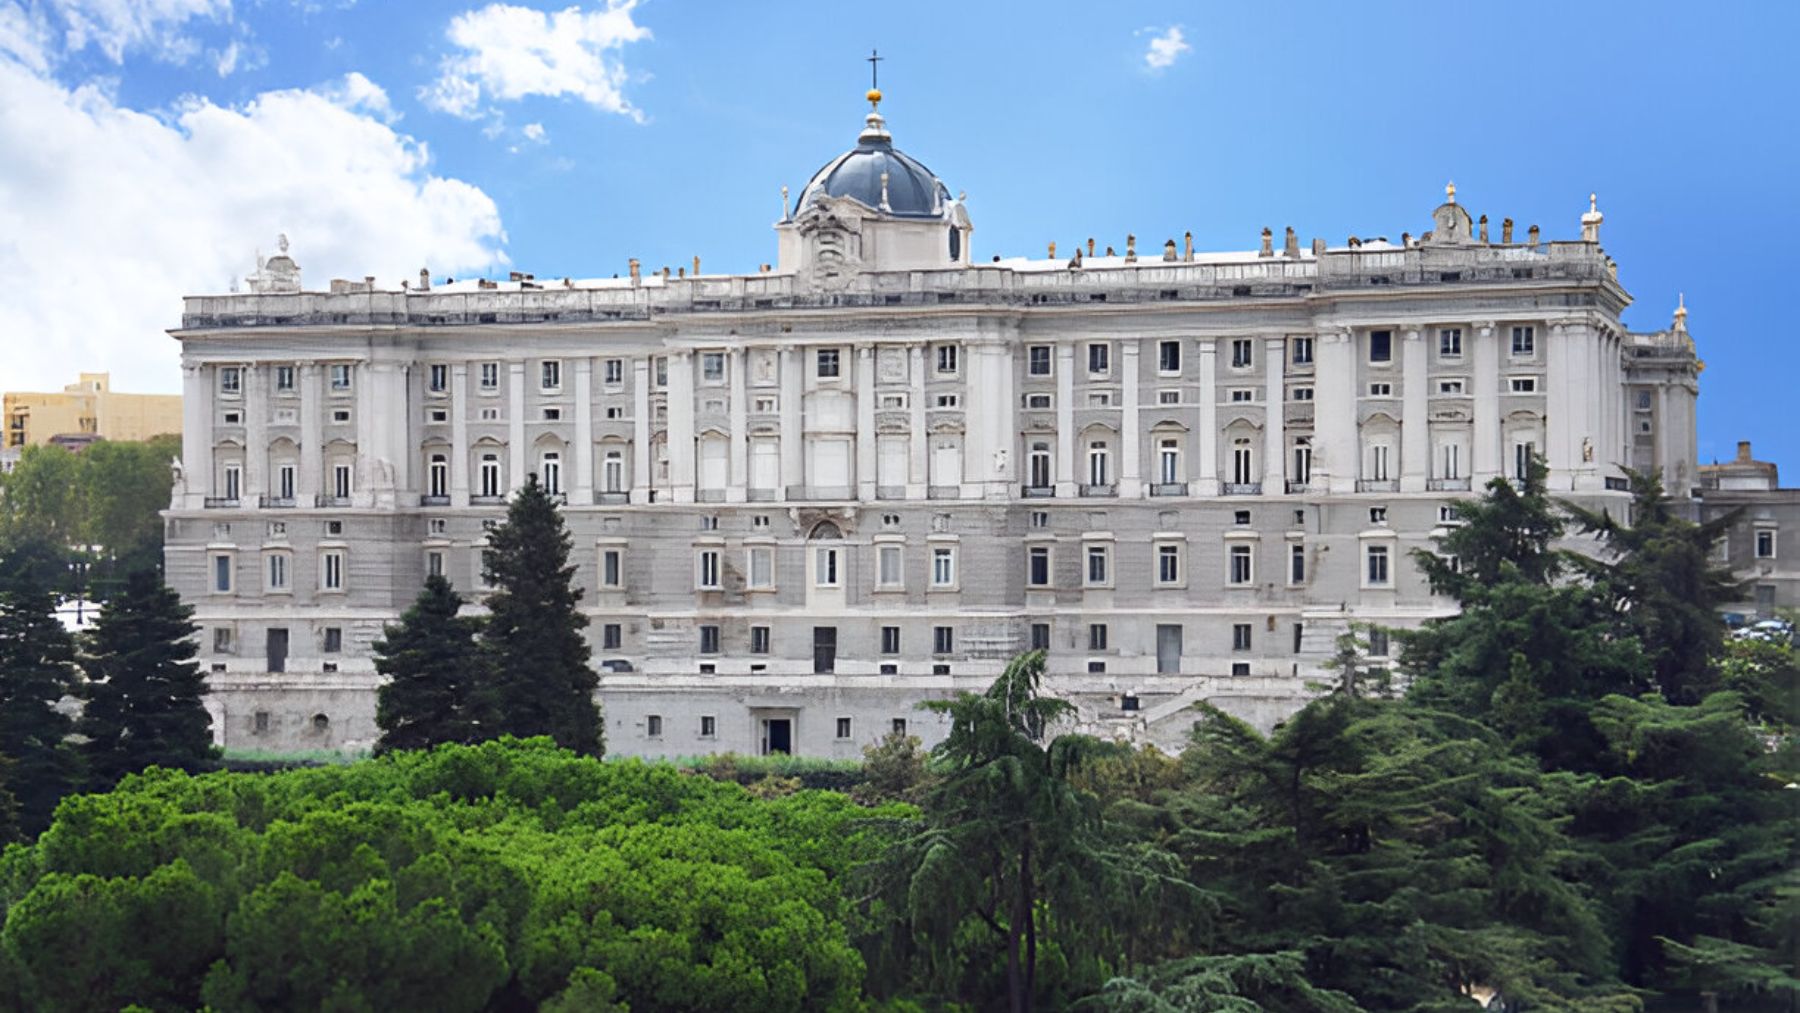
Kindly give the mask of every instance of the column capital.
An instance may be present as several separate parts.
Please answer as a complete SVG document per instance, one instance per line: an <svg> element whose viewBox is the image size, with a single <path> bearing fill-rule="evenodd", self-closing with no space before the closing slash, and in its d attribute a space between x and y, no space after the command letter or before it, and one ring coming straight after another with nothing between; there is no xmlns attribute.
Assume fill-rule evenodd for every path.
<svg viewBox="0 0 1800 1013"><path fill-rule="evenodd" d="M1403 340L1408 343L1418 342L1423 338L1424 332L1422 328L1414 326L1402 329Z"/></svg>
<svg viewBox="0 0 1800 1013"><path fill-rule="evenodd" d="M855 346L857 353L859 359L871 359L873 354L873 345L866 342L860 343Z"/></svg>
<svg viewBox="0 0 1800 1013"><path fill-rule="evenodd" d="M1479 333L1485 335L1491 333L1496 327L1496 322L1492 320L1478 320L1470 323Z"/></svg>
<svg viewBox="0 0 1800 1013"><path fill-rule="evenodd" d="M1280 349L1284 348L1288 339L1285 335L1264 337L1265 349Z"/></svg>

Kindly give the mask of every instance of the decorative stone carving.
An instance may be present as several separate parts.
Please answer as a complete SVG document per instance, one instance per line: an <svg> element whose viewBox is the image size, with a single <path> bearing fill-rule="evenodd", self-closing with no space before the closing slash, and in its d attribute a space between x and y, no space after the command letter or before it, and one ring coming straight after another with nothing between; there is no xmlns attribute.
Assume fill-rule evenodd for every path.
<svg viewBox="0 0 1800 1013"><path fill-rule="evenodd" d="M759 348L750 352L751 370L751 383L756 386L773 386L778 382L777 365L777 355L773 349Z"/></svg>
<svg viewBox="0 0 1800 1013"><path fill-rule="evenodd" d="M907 378L906 352L902 348L884 347L880 349L877 361L877 380L884 383L896 383L905 382Z"/></svg>
<svg viewBox="0 0 1800 1013"><path fill-rule="evenodd" d="M804 277L813 289L828 291L840 291L848 287L862 269L861 220L854 201L820 196L809 204L797 218L797 227L805 243L808 268Z"/></svg>
<svg viewBox="0 0 1800 1013"><path fill-rule="evenodd" d="M888 435L907 434L910 430L910 423L907 413L889 411L876 414L876 429L879 434Z"/></svg>
<svg viewBox="0 0 1800 1013"><path fill-rule="evenodd" d="M943 414L933 419L928 426L928 430L933 433L944 434L959 434L965 431L964 421L959 412L955 414Z"/></svg>

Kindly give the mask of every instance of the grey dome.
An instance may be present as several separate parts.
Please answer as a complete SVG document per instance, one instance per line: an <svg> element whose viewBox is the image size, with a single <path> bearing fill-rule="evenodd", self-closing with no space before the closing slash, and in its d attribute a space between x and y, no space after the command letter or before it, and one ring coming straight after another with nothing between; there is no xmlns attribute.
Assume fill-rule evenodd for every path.
<svg viewBox="0 0 1800 1013"><path fill-rule="evenodd" d="M947 187L921 163L895 148L876 114L871 114L869 126L859 137L857 146L829 162L816 173L802 191L796 208L804 208L818 195L854 198L872 208L881 209L900 217L941 218L950 199ZM883 209L881 175L887 174L887 207Z"/></svg>

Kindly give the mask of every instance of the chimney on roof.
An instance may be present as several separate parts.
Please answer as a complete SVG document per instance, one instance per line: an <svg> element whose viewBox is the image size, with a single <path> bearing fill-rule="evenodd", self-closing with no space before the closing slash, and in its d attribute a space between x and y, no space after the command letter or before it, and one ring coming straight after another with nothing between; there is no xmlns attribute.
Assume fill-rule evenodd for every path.
<svg viewBox="0 0 1800 1013"><path fill-rule="evenodd" d="M1128 234L1127 240L1125 261L1128 263L1135 263L1137 259L1135 248L1135 234Z"/></svg>
<svg viewBox="0 0 1800 1013"><path fill-rule="evenodd" d="M696 254L692 259L692 272L693 276L697 277L700 275L701 265L701 258Z"/></svg>
<svg viewBox="0 0 1800 1013"><path fill-rule="evenodd" d="M1482 214L1479 219L1479 242L1485 245L1489 243L1488 222L1488 218L1486 214Z"/></svg>
<svg viewBox="0 0 1800 1013"><path fill-rule="evenodd" d="M641 268L640 261L636 258L629 258L628 263L629 275L631 283L634 287L641 284Z"/></svg>
<svg viewBox="0 0 1800 1013"><path fill-rule="evenodd" d="M1311 245L1312 253L1316 256L1322 255L1327 252L1327 242L1322 238L1314 238Z"/></svg>
<svg viewBox="0 0 1800 1013"><path fill-rule="evenodd" d="M509 282L520 282L525 280L525 275L519 271L511 271L508 278Z"/></svg>
<svg viewBox="0 0 1800 1013"><path fill-rule="evenodd" d="M1095 241L1093 237L1089 237L1086 242L1086 253L1089 258L1095 255Z"/></svg>
<svg viewBox="0 0 1800 1013"><path fill-rule="evenodd" d="M1737 461L1743 463L1749 463L1753 461L1751 449L1751 441L1747 440L1741 440L1737 442Z"/></svg>
<svg viewBox="0 0 1800 1013"><path fill-rule="evenodd" d="M1297 236L1293 227L1285 227L1283 256L1290 258L1298 258L1300 254Z"/></svg>
<svg viewBox="0 0 1800 1013"><path fill-rule="evenodd" d="M1265 227L1261 233L1261 243L1259 257L1270 257L1273 255L1272 244L1272 231L1269 227Z"/></svg>
<svg viewBox="0 0 1800 1013"><path fill-rule="evenodd" d="M1166 262L1173 262L1177 260L1176 244L1172 238L1165 241L1163 259Z"/></svg>
<svg viewBox="0 0 1800 1013"><path fill-rule="evenodd" d="M421 291L430 291L431 285L429 271L425 268L420 268L419 275L418 289Z"/></svg>
<svg viewBox="0 0 1800 1013"><path fill-rule="evenodd" d="M1538 225L1534 224L1528 228L1528 243L1533 246L1539 245L1540 240L1540 230Z"/></svg>
<svg viewBox="0 0 1800 1013"><path fill-rule="evenodd" d="M1056 257L1057 244L1053 241L1049 241L1047 248L1047 254L1049 259L1054 260Z"/></svg>
<svg viewBox="0 0 1800 1013"><path fill-rule="evenodd" d="M1502 226L1502 243L1508 245L1513 244L1513 228L1514 224L1512 218L1508 217L1503 219Z"/></svg>
<svg viewBox="0 0 1800 1013"><path fill-rule="evenodd" d="M1192 262L1194 258L1193 243L1191 230L1184 233L1183 262Z"/></svg>

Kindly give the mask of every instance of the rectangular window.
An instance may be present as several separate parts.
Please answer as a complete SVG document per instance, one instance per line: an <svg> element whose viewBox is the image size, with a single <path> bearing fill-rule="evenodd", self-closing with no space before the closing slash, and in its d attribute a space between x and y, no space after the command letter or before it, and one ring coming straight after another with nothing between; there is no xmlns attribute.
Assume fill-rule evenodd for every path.
<svg viewBox="0 0 1800 1013"><path fill-rule="evenodd" d="M1088 546L1086 553L1086 583L1091 586L1105 586L1110 580L1110 551L1106 546Z"/></svg>
<svg viewBox="0 0 1800 1013"><path fill-rule="evenodd" d="M1053 408L1053 399L1051 393L1035 392L1025 395L1025 408L1036 410L1047 410Z"/></svg>
<svg viewBox="0 0 1800 1013"><path fill-rule="evenodd" d="M832 588L839 586L839 574L838 570L839 558L838 550L833 548L820 548L815 550L815 585L824 588Z"/></svg>
<svg viewBox="0 0 1800 1013"><path fill-rule="evenodd" d="M933 631L933 653L943 655L952 653L954 648L953 628L948 626L934 626Z"/></svg>
<svg viewBox="0 0 1800 1013"><path fill-rule="evenodd" d="M495 362L484 362L479 365L479 386L482 391L489 392L497 391L499 384L499 364Z"/></svg>
<svg viewBox="0 0 1800 1013"><path fill-rule="evenodd" d="M1529 357L1535 355L1535 331L1533 326L1518 326L1511 329L1511 354L1516 357Z"/></svg>
<svg viewBox="0 0 1800 1013"><path fill-rule="evenodd" d="M1033 587L1044 587L1049 585L1051 568L1050 563L1050 551L1048 547L1034 546L1028 549L1028 565L1027 584Z"/></svg>
<svg viewBox="0 0 1800 1013"><path fill-rule="evenodd" d="M1175 584L1180 582L1180 546L1172 544L1162 544L1157 547L1157 582L1163 584Z"/></svg>
<svg viewBox="0 0 1800 1013"><path fill-rule="evenodd" d="M1512 393L1535 393L1537 388L1535 377L1511 377L1510 382L1510 389Z"/></svg>
<svg viewBox="0 0 1800 1013"><path fill-rule="evenodd" d="M1294 401L1299 402L1309 402L1314 400L1314 388L1309 386L1298 386L1291 389L1290 399Z"/></svg>
<svg viewBox="0 0 1800 1013"><path fill-rule="evenodd" d="M343 551L328 551L321 556L321 589L328 591L340 591L344 589L344 565L345 557Z"/></svg>
<svg viewBox="0 0 1800 1013"><path fill-rule="evenodd" d="M1088 651L1093 652L1100 652L1108 649L1108 626L1103 623L1091 623L1088 627Z"/></svg>
<svg viewBox="0 0 1800 1013"><path fill-rule="evenodd" d="M663 725L661 716L652 714L646 717L646 733L648 737L656 738L661 736L663 731Z"/></svg>
<svg viewBox="0 0 1800 1013"><path fill-rule="evenodd" d="M292 392L295 387L295 370L293 366L276 366L275 371L275 389L279 392Z"/></svg>
<svg viewBox="0 0 1800 1013"><path fill-rule="evenodd" d="M774 587L773 562L773 549L769 547L752 547L747 552L747 569L748 575L747 586L752 589L768 589Z"/></svg>
<svg viewBox="0 0 1800 1013"><path fill-rule="evenodd" d="M936 372L940 374L954 374L958 372L958 346L951 344L941 344L935 346Z"/></svg>
<svg viewBox="0 0 1800 1013"><path fill-rule="evenodd" d="M1389 561L1389 549L1384 546L1370 546L1367 550L1367 563L1366 572L1368 586L1386 586L1390 584Z"/></svg>
<svg viewBox="0 0 1800 1013"><path fill-rule="evenodd" d="M715 352L707 352L700 355L703 382L712 383L719 383L725 380L725 357L723 353Z"/></svg>
<svg viewBox="0 0 1800 1013"><path fill-rule="evenodd" d="M700 736L703 738L711 738L716 737L716 717L711 715L705 715L700 718Z"/></svg>
<svg viewBox="0 0 1800 1013"><path fill-rule="evenodd" d="M819 349L816 353L816 376L822 379L835 378L840 375L839 350L834 348Z"/></svg>
<svg viewBox="0 0 1800 1013"><path fill-rule="evenodd" d="M322 653L340 653L342 649L342 627L327 627L323 629L322 648Z"/></svg>
<svg viewBox="0 0 1800 1013"><path fill-rule="evenodd" d="M1762 559L1772 559L1776 557L1776 534L1774 530L1763 529L1756 531L1754 544L1755 558Z"/></svg>
<svg viewBox="0 0 1800 1013"><path fill-rule="evenodd" d="M622 624L614 623L610 623L602 625L602 649L608 651L617 651L621 649L622 641Z"/></svg>
<svg viewBox="0 0 1800 1013"><path fill-rule="evenodd" d="M239 395L242 389L242 368L233 366L220 367L218 374L220 393L229 396Z"/></svg>
<svg viewBox="0 0 1800 1013"><path fill-rule="evenodd" d="M1179 341L1166 340L1160 342L1158 348L1158 367L1160 373L1179 373L1181 369L1181 345Z"/></svg>
<svg viewBox="0 0 1800 1013"><path fill-rule="evenodd" d="M1438 394L1456 396L1465 394L1465 381L1459 380L1440 380L1438 386Z"/></svg>
<svg viewBox="0 0 1800 1013"><path fill-rule="evenodd" d="M904 718L893 718L891 724L892 731L894 735L904 736L907 734L907 720Z"/></svg>
<svg viewBox="0 0 1800 1013"><path fill-rule="evenodd" d="M771 647L771 627L764 625L750 626L750 650L751 654L765 655L770 653Z"/></svg>
<svg viewBox="0 0 1800 1013"><path fill-rule="evenodd" d="M1294 623L1292 627L1292 652L1296 654L1301 653L1302 649L1304 634L1304 625L1301 623Z"/></svg>
<svg viewBox="0 0 1800 1013"><path fill-rule="evenodd" d="M1092 375L1106 375L1110 370L1110 345L1103 343L1090 343L1088 347L1088 372Z"/></svg>
<svg viewBox="0 0 1800 1013"><path fill-rule="evenodd" d="M1250 545L1237 544L1230 547L1229 554L1228 583L1236 586L1249 585L1253 579L1253 559Z"/></svg>
<svg viewBox="0 0 1800 1013"><path fill-rule="evenodd" d="M441 550L429 550L425 558L427 575L441 577L445 575L445 553Z"/></svg>
<svg viewBox="0 0 1800 1013"><path fill-rule="evenodd" d="M852 719L847 717L840 717L836 719L836 737L839 739L848 739L852 737Z"/></svg>
<svg viewBox="0 0 1800 1013"><path fill-rule="evenodd" d="M1158 403L1165 405L1177 405L1181 403L1182 399L1180 390L1174 389L1158 390Z"/></svg>
<svg viewBox="0 0 1800 1013"><path fill-rule="evenodd" d="M352 386L352 366L348 364L334 364L329 367L329 381L331 390L339 392L349 391Z"/></svg>
<svg viewBox="0 0 1800 1013"><path fill-rule="evenodd" d="M1255 401L1256 393L1255 389L1251 388L1236 388L1229 391L1229 400L1233 403L1249 403Z"/></svg>
<svg viewBox="0 0 1800 1013"><path fill-rule="evenodd" d="M932 586L942 588L955 586L955 550L950 547L939 546L932 549Z"/></svg>
<svg viewBox="0 0 1800 1013"><path fill-rule="evenodd" d="M428 390L434 393L442 393L448 389L448 366L444 364L431 364L428 368Z"/></svg>
<svg viewBox="0 0 1800 1013"><path fill-rule="evenodd" d="M213 632L213 653L228 654L233 653L234 647L233 629L227 627L214 627Z"/></svg>
<svg viewBox="0 0 1800 1013"><path fill-rule="evenodd" d="M1389 635L1386 629L1375 628L1368 631L1368 654L1372 657L1387 657L1389 653Z"/></svg>
<svg viewBox="0 0 1800 1013"><path fill-rule="evenodd" d="M1032 623L1030 629L1030 650L1048 650L1050 646L1050 623Z"/></svg>
<svg viewBox="0 0 1800 1013"><path fill-rule="evenodd" d="M718 589L720 585L720 577L719 554L716 550L703 550L698 553L697 578L697 587L701 589Z"/></svg>
<svg viewBox="0 0 1800 1013"><path fill-rule="evenodd" d="M1254 341L1250 339L1232 339L1232 348L1231 367L1236 368L1248 368L1252 366L1254 361Z"/></svg>
<svg viewBox="0 0 1800 1013"><path fill-rule="evenodd" d="M1387 330L1370 331L1368 346L1370 363L1386 363L1392 361L1392 332Z"/></svg>
<svg viewBox="0 0 1800 1013"><path fill-rule="evenodd" d="M1462 354L1462 331L1458 328L1447 328L1439 330L1439 350L1441 358L1459 358Z"/></svg>
<svg viewBox="0 0 1800 1013"><path fill-rule="evenodd" d="M882 626L880 640L882 655L897 655L900 651L900 626Z"/></svg>
<svg viewBox="0 0 1800 1013"><path fill-rule="evenodd" d="M267 579L266 588L270 591L286 591L289 587L288 573L289 567L289 559L284 553L267 556Z"/></svg>
<svg viewBox="0 0 1800 1013"><path fill-rule="evenodd" d="M1237 651L1247 651L1252 649L1252 625L1247 623L1237 623L1232 626L1232 650Z"/></svg>
<svg viewBox="0 0 1800 1013"><path fill-rule="evenodd" d="M610 548L601 551L601 587L616 588L622 587L623 581L622 549Z"/></svg>
<svg viewBox="0 0 1800 1013"><path fill-rule="evenodd" d="M1028 374L1032 376L1050 376L1052 371L1052 350L1050 345L1033 345L1028 348Z"/></svg>
<svg viewBox="0 0 1800 1013"><path fill-rule="evenodd" d="M545 391L555 391L561 389L561 362L557 360L543 360L540 365L540 388Z"/></svg>
<svg viewBox="0 0 1800 1013"><path fill-rule="evenodd" d="M1313 361L1313 337L1296 337L1291 339L1292 361L1294 365L1310 365Z"/></svg>
<svg viewBox="0 0 1800 1013"><path fill-rule="evenodd" d="M1289 583L1297 585L1306 582L1306 551L1303 545L1295 544L1290 547L1290 564Z"/></svg>
<svg viewBox="0 0 1800 1013"><path fill-rule="evenodd" d="M618 386L623 384L623 369L624 363L622 359L612 358L603 361L603 384L610 386Z"/></svg>
<svg viewBox="0 0 1800 1013"><path fill-rule="evenodd" d="M1392 396L1392 386L1391 382L1373 382L1369 384L1368 393L1370 397L1379 397L1384 398Z"/></svg>
<svg viewBox="0 0 1800 1013"><path fill-rule="evenodd" d="M699 654L719 654L719 626L710 624L699 626Z"/></svg>
<svg viewBox="0 0 1800 1013"><path fill-rule="evenodd" d="M886 588L897 588L903 586L902 561L902 546L895 544L882 544L877 547L877 585Z"/></svg>

